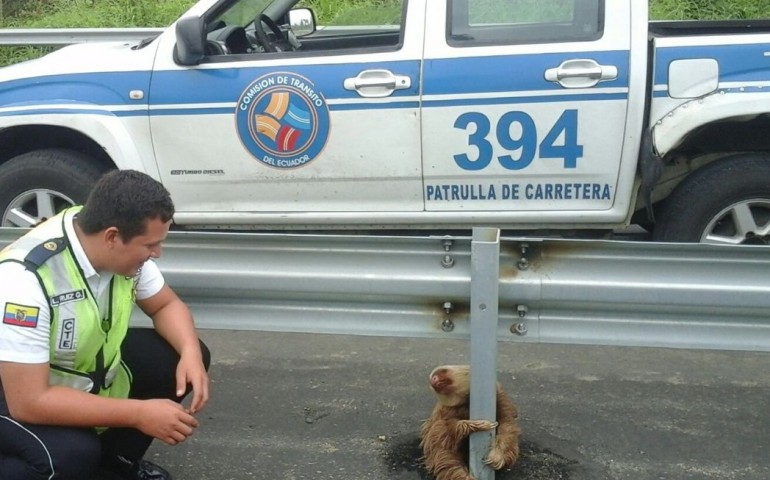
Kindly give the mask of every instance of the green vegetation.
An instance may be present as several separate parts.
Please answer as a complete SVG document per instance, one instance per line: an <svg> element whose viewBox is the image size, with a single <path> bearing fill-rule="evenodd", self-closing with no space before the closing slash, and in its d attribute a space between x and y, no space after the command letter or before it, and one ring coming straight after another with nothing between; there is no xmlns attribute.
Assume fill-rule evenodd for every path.
<svg viewBox="0 0 770 480"><path fill-rule="evenodd" d="M0 0L5 17L0 18L0 28L61 28L158 27L169 25L196 0L4 0ZM770 18L770 0L651 0L650 17L654 19L725 19ZM302 0L300 5L313 8L320 23L329 25L340 24L376 24L397 23L400 16L399 6L402 0ZM560 0L474 0L475 15L483 15L484 5L501 1L512 2L519 6L516 11L538 10L536 17L557 18L567 10L572 2L563 1L564 7L560 9ZM39 56L45 49L29 47L0 48L0 64L9 64Z"/></svg>
<svg viewBox="0 0 770 480"><path fill-rule="evenodd" d="M319 22L326 25L379 25L396 24L400 23L402 0L302 0L299 5L313 9Z"/></svg>
<svg viewBox="0 0 770 480"><path fill-rule="evenodd" d="M64 28L87 27L155 27L167 25L193 4L195 0L5 0L5 9L10 15L0 20L0 27L18 27L41 28L48 27ZM651 0L650 14L653 19L683 19L770 18L770 0ZM313 8L321 23L333 23L342 17L353 18L366 15L373 11L382 11L384 6L401 3L397 0L303 0L300 4ZM524 10L528 7L542 9L546 3L551 10L558 10L559 1L523 0L512 0ZM473 7L482 10L484 3L496 2L501 0L477 0L479 7ZM387 7L392 12L394 7Z"/></svg>
<svg viewBox="0 0 770 480"><path fill-rule="evenodd" d="M745 19L770 18L770 0L651 0L650 18L659 19L683 20L690 19Z"/></svg>
<svg viewBox="0 0 770 480"><path fill-rule="evenodd" d="M99 28L122 27L158 27L167 25L193 4L195 0L28 0L15 10L14 15L2 19L1 25L6 28Z"/></svg>
<svg viewBox="0 0 770 480"><path fill-rule="evenodd" d="M0 19L0 26L4 28L107 28L130 27L160 27L168 25L193 4L195 0L31 0L10 2L5 0L13 9L3 8L13 14ZM0 47L0 65L8 65L37 57L53 49L36 47Z"/></svg>

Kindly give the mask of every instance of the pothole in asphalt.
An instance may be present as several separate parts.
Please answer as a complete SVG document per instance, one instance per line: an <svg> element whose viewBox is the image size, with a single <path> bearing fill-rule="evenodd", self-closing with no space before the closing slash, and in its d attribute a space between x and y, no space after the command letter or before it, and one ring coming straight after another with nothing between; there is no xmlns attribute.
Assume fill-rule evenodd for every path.
<svg viewBox="0 0 770 480"><path fill-rule="evenodd" d="M582 470L578 461L567 458L523 438L520 442L520 457L511 469L506 469L496 472L495 479L500 480L572 480L572 474ZM419 437L415 434L405 434L391 437L384 449L384 461L390 473L416 472L421 480L433 480L432 476L426 472L420 460L422 452L419 446ZM581 474L577 477L583 478Z"/></svg>

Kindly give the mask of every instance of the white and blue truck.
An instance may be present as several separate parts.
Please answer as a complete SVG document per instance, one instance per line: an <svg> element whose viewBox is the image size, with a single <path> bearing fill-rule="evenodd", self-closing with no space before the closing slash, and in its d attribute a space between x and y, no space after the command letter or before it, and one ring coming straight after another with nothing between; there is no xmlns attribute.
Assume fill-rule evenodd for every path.
<svg viewBox="0 0 770 480"><path fill-rule="evenodd" d="M765 21L649 22L647 2L636 0L392 0L373 2L353 21L319 26L315 13L301 0L201 0L158 36L139 42L90 43L68 46L40 58L0 69L0 210L3 226L28 226L70 204L82 202L95 179L109 169L139 169L163 182L176 204L175 224L180 228L213 228L293 230L451 229L490 226L517 231L593 235L640 224L658 241L767 244L770 236L770 25Z"/></svg>

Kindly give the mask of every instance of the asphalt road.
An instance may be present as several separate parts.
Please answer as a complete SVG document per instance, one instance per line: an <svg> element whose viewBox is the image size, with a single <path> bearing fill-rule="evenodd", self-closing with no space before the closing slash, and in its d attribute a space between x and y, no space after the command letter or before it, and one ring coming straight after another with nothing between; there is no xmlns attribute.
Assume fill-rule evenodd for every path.
<svg viewBox="0 0 770 480"><path fill-rule="evenodd" d="M428 415L435 401L427 386L427 375L436 364L469 363L469 345L466 341L203 330L200 334L213 351L211 403L199 416L201 427L186 443L173 447L155 442L147 457L171 470L177 480L226 480L230 479L309 480L356 479L397 480L429 480L419 463L418 432L421 421ZM523 432L521 460L509 471L497 472L497 480L712 479L770 479L770 354L762 353L500 343L497 376L519 407Z"/></svg>

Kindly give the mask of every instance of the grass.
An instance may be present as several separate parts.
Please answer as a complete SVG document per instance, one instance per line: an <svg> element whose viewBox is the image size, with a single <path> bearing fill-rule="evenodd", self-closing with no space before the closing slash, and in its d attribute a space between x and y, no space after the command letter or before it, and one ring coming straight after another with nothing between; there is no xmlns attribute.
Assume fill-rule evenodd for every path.
<svg viewBox="0 0 770 480"><path fill-rule="evenodd" d="M17 7L14 16L0 20L1 27L60 28L91 27L158 27L168 25L193 4L196 0L27 0L23 2L16 0L23 7ZM683 19L770 18L770 0L651 0L650 11L652 19ZM372 23L365 18L369 15L379 17L384 12L398 12L400 0L302 0L299 4L313 8L319 21L324 24L341 23L340 19L362 23ZM482 13L486 4L496 4L502 1L516 4L519 11L554 11L559 11L570 7L572 0L474 0L474 9Z"/></svg>
<svg viewBox="0 0 770 480"><path fill-rule="evenodd" d="M150 1L130 0L28 0L17 14L9 18L4 18L0 24L6 28L97 28L124 27L161 27L169 24L194 3L190 0L154 0Z"/></svg>
<svg viewBox="0 0 770 480"><path fill-rule="evenodd" d="M27 0L15 13L13 17L0 19L0 27L5 28L112 28L135 27L162 27L168 25L193 4L195 0ZM44 47L0 47L0 65L8 65L39 57L53 49Z"/></svg>
<svg viewBox="0 0 770 480"><path fill-rule="evenodd" d="M183 12L193 4L196 0L14 0L14 16L0 19L0 28L60 28L161 27L170 24ZM690 19L731 19L770 18L770 0L650 0L650 18L655 19L685 20ZM313 8L320 25L382 24L399 23L401 0L302 0L299 5ZM486 5L502 2L516 4L517 16L522 12L532 12L532 19L549 18L571 8L572 0L473 0L474 15L483 16ZM33 47L0 48L0 65L5 65L36 57L47 50Z"/></svg>
<svg viewBox="0 0 770 480"><path fill-rule="evenodd" d="M713 20L718 19L745 19L770 18L770 0L653 0L650 11L651 18L658 19L686 20L693 19Z"/></svg>
<svg viewBox="0 0 770 480"><path fill-rule="evenodd" d="M319 22L325 25L384 25L400 23L401 15L401 0L395 0L302 0L299 5L312 8Z"/></svg>

